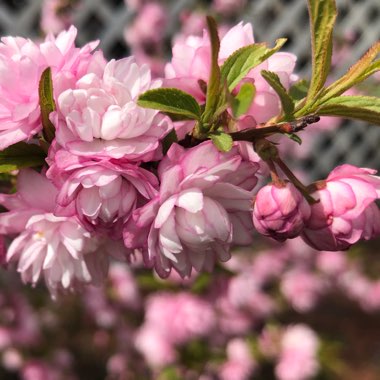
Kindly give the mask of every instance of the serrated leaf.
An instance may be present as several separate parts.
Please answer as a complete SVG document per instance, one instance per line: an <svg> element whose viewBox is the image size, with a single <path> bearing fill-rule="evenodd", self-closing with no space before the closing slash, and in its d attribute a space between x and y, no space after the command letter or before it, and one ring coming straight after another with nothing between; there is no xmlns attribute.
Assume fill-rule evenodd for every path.
<svg viewBox="0 0 380 380"><path fill-rule="evenodd" d="M372 124L380 125L380 98L368 96L342 96L330 99L321 106L317 111L317 115L336 116L356 119L368 122Z"/></svg>
<svg viewBox="0 0 380 380"><path fill-rule="evenodd" d="M39 83L39 102L41 113L41 120L43 127L43 133L45 140L49 143L54 139L55 135L55 128L49 118L51 112L55 111L56 107L53 94L53 85L52 81L51 68L49 67L43 71Z"/></svg>
<svg viewBox="0 0 380 380"><path fill-rule="evenodd" d="M247 112L251 105L255 95L256 91L256 87L251 83L244 83L241 87L238 94L233 98L232 103L232 107L233 115L238 118L239 117Z"/></svg>
<svg viewBox="0 0 380 380"><path fill-rule="evenodd" d="M261 74L262 76L275 91L279 97L281 102L282 108L284 113L287 118L291 118L294 110L295 105L292 99L285 88L282 84L279 77L276 73L262 69Z"/></svg>
<svg viewBox="0 0 380 380"><path fill-rule="evenodd" d="M302 79L291 86L289 90L289 94L293 101L297 101L301 100L305 98L307 94L309 86L309 82L306 80Z"/></svg>
<svg viewBox="0 0 380 380"><path fill-rule="evenodd" d="M374 61L380 52L380 41L372 46L357 63L352 66L345 75L344 75L339 79L324 90L318 103L321 104L326 101L333 97L336 97L342 94L350 88L360 83L366 79L371 75L380 70L380 60Z"/></svg>
<svg viewBox="0 0 380 380"><path fill-rule="evenodd" d="M222 131L216 131L210 134L209 135L209 136L216 147L219 151L223 152L227 152L231 150L233 145L233 141L231 136L228 134Z"/></svg>
<svg viewBox="0 0 380 380"><path fill-rule="evenodd" d="M215 21L212 17L208 16L207 19L207 23L211 46L211 57L210 76L208 82L206 96L206 101L205 110L202 119L205 123L206 122L210 121L218 107L219 99L221 92L221 76L220 69L218 63L218 59L220 47L220 42L218 34L217 25Z"/></svg>
<svg viewBox="0 0 380 380"><path fill-rule="evenodd" d="M316 95L323 87L330 70L331 63L332 49L333 30L337 14L335 0L308 0L308 6L311 31L312 53L312 76L307 98L307 103L313 102Z"/></svg>
<svg viewBox="0 0 380 380"><path fill-rule="evenodd" d="M29 167L33 167L42 166L45 162L45 158L46 156L43 150L39 146L32 144L28 144L24 142L20 142L15 144L8 147L0 152L0 173L6 173L15 170Z"/></svg>
<svg viewBox="0 0 380 380"><path fill-rule="evenodd" d="M285 37L277 40L273 48L268 48L267 44L263 43L252 44L239 49L227 58L221 68L221 73L222 81L226 80L229 91L232 91L237 85L248 73L252 69L267 59L281 48L286 41Z"/></svg>
<svg viewBox="0 0 380 380"><path fill-rule="evenodd" d="M149 90L139 96L137 104L142 107L155 109L164 112L176 115L181 115L193 120L199 120L201 115L201 109L194 97L185 92L175 88L161 88Z"/></svg>
<svg viewBox="0 0 380 380"><path fill-rule="evenodd" d="M175 129L172 129L164 138L162 141L162 146L163 154L165 155L169 149L172 144L178 142L178 138Z"/></svg>

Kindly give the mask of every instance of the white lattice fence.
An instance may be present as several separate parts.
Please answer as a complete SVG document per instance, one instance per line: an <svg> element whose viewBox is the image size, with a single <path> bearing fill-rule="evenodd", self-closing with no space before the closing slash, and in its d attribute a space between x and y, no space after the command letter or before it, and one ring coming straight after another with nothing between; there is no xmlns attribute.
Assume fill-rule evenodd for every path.
<svg viewBox="0 0 380 380"><path fill-rule="evenodd" d="M299 65L298 69L301 74L307 74L310 70L309 31L306 0L251 0L242 14L230 22L235 22L241 19L253 23L256 41L273 41L279 37L288 37L287 50L293 52L299 57ZM355 122L349 122L343 128L338 139L333 139L333 133L315 141L316 150L303 166L308 169L312 177L323 175L327 170L343 160L354 164L380 168L380 128L372 127L364 127ZM123 0L82 0L74 15L74 22L79 31L79 42L82 44L89 40L100 39L102 48L108 57L119 57L129 53L123 35L124 28L134 17L133 11L126 7ZM338 73L347 69L350 64L360 57L373 42L380 38L380 0L337 0L339 11L338 25L336 33L341 35L348 31L356 33L358 38L353 52L346 62L342 62ZM39 36L39 20L42 0L0 0L0 31L2 35ZM198 0L167 0L170 17L167 34L169 40L179 27L178 16L182 10L192 9L203 1ZM207 1L204 1L202 6L207 7Z"/></svg>

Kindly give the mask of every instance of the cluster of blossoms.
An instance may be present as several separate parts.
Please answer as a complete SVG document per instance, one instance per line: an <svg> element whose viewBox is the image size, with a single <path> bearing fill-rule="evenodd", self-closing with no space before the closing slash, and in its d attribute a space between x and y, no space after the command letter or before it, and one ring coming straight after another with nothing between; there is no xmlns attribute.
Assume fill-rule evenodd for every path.
<svg viewBox="0 0 380 380"><path fill-rule="evenodd" d="M185 90L200 103L207 101L202 82L206 87L211 67L211 45L206 31L202 37L190 36L174 44L172 61L165 66L165 78L152 80L148 65L138 65L133 57L107 62L101 51L94 51L97 43L90 43L79 49L74 44L76 29L72 27L55 37L49 34L44 42L38 44L23 38L4 37L0 46L1 140L0 147L4 149L21 141L36 145L42 137L46 138L39 88L41 76L50 68L52 80L54 108L49 117L55 135L49 142L46 163L39 172L25 168L19 172L16 194L1 194L0 201L7 211L0 214L0 233L7 238L6 262L15 262L24 281L34 284L43 276L52 293L87 283L99 284L106 278L110 257L130 261L134 256L142 254L145 265L154 268L160 277L167 277L173 269L183 277L190 276L192 271L211 271L216 261L228 261L232 247L252 244L254 230L280 241L299 236L316 249L331 250L345 249L361 239L369 240L380 233L380 213L375 203L380 193L380 179L373 170L344 165L331 172L327 179L311 186L307 197L297 185L279 178L273 167L274 163L284 168L282 160L268 163L272 173L273 183L257 189L258 177L263 174L265 164L248 141L235 142L228 152L219 151L209 139L190 146L183 143L195 127L193 121L174 122L167 116L155 110L141 107L136 103L141 93L164 86ZM236 130L255 129L279 113L282 105L278 96L260 74L260 70L267 69L277 74L286 90L297 78L294 72L296 57L288 53L276 53L248 73L242 82L255 84L255 97L245 113L237 119ZM254 43L251 24L239 23L224 34L221 40L218 60L221 65L237 49ZM162 140L175 129L180 143L172 143L164 155ZM310 203L310 195L319 201ZM225 117L232 117L228 109Z"/></svg>
<svg viewBox="0 0 380 380"><path fill-rule="evenodd" d="M373 352L364 342L368 333L364 327L371 319L376 321L380 308L380 292L379 279L370 279L362 261L348 257L345 252L315 252L298 238L281 245L262 240L258 242L265 249L247 249L235 252L233 257L217 275L194 274L188 279L182 280L173 273L164 281L157 279L135 262L133 268L125 263L114 262L110 264L108 281L105 287L86 287L82 293L63 296L54 305L42 287L28 294L26 289L12 273L6 273L1 284L9 286L0 294L0 371L7 373L18 373L23 380L48 379L72 380L90 376L95 379L108 378L171 378L164 373L169 369L182 379L189 380L196 378L209 379L213 378L245 380L270 376L279 380L307 380L327 374L333 367L336 377L345 378L346 365L342 360L352 341L365 350L364 356ZM345 340L344 353L327 347L339 337ZM345 322L345 329L341 329L343 308L350 316ZM372 265L371 258L361 253L361 258L366 257L368 266ZM68 322L72 335L67 337ZM358 332L353 335L352 329L359 326Z"/></svg>

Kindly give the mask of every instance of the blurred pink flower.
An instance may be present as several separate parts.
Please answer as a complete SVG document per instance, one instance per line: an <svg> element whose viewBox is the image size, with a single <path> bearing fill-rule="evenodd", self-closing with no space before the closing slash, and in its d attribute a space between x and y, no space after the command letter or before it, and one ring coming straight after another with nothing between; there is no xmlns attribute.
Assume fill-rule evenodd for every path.
<svg viewBox="0 0 380 380"><path fill-rule="evenodd" d="M251 379L255 368L255 361L248 345L244 340L239 338L236 338L229 341L226 349L227 353L227 361L223 363L219 371L220 379L225 380L246 380Z"/></svg>
<svg viewBox="0 0 380 380"><path fill-rule="evenodd" d="M338 275L344 272L348 267L348 262L346 254L344 252L334 251L323 251L316 254L316 265L319 270L335 279Z"/></svg>
<svg viewBox="0 0 380 380"><path fill-rule="evenodd" d="M246 5L247 4L247 0L213 0L213 6L217 12L218 12L226 16L227 16L241 12Z"/></svg>
<svg viewBox="0 0 380 380"><path fill-rule="evenodd" d="M284 274L281 279L281 291L289 303L299 312L306 312L314 308L325 287L322 279L315 273L302 269L293 269Z"/></svg>
<svg viewBox="0 0 380 380"><path fill-rule="evenodd" d="M150 326L156 330L164 339L174 345L183 344L197 338L211 334L215 324L215 317L212 305L199 297L188 292L180 292L178 293L158 293L151 295L147 301L144 326Z"/></svg>
<svg viewBox="0 0 380 380"><path fill-rule="evenodd" d="M172 343L165 338L154 326L147 325L143 325L137 332L135 338L134 343L137 350L143 355L149 366L154 367L152 368L158 367L159 368L164 367L174 362L177 357L177 353Z"/></svg>
<svg viewBox="0 0 380 380"><path fill-rule="evenodd" d="M317 374L319 367L317 356L317 352L319 344L318 338L314 332L307 325L299 324L287 328L283 336L281 345L282 347L282 351L278 362L275 369L275 373L279 380L306 380L312 378Z"/></svg>
<svg viewBox="0 0 380 380"><path fill-rule="evenodd" d="M47 34L51 33L56 34L67 28L72 24L72 20L73 12L68 10L62 10L60 9L64 4L69 2L66 0L44 0L42 4L40 25L43 32Z"/></svg>
<svg viewBox="0 0 380 380"><path fill-rule="evenodd" d="M140 8L138 13L132 24L125 29L125 38L128 44L132 46L132 48L141 47L149 48L149 50L157 49L157 45L159 45L163 42L164 35L168 20L168 16L166 7L158 2L152 2L145 4Z"/></svg>

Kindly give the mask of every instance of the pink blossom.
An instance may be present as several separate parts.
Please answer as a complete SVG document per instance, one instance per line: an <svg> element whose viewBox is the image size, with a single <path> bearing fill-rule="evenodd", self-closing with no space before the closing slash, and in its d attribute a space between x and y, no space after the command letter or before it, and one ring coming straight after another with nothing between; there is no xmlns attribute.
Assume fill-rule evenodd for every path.
<svg viewBox="0 0 380 380"><path fill-rule="evenodd" d="M72 9L70 13L68 8L67 10L63 10L59 9L68 1L62 0L44 0L42 5L41 16L41 20L40 24L41 28L46 34L50 33L57 34L63 30L69 27L72 22Z"/></svg>
<svg viewBox="0 0 380 380"><path fill-rule="evenodd" d="M210 69L210 43L206 32L204 32L203 37L191 36L187 37L184 41L178 41L174 46L172 51L173 55L172 61L168 63L165 69L165 85L169 87L176 87L188 92L194 96L200 102L205 102L205 94L199 85L199 79L207 83ZM276 53L267 60L249 72L245 80L255 82L256 92L255 98L247 114L252 116L257 123L266 122L272 117L278 114L280 110L280 102L278 96L262 77L260 73L263 69L276 72L279 76L283 85L287 88L297 78L293 74L296 58L293 54L285 53ZM221 40L219 59L221 65L232 53L240 48L254 43L252 28L251 24L247 24L239 23L228 31Z"/></svg>
<svg viewBox="0 0 380 380"><path fill-rule="evenodd" d="M226 350L228 359L221 367L219 373L221 380L247 380L251 378L255 367L255 362L249 348L248 344L244 340L236 338L229 341Z"/></svg>
<svg viewBox="0 0 380 380"><path fill-rule="evenodd" d="M280 241L298 236L302 231L307 220L309 219L311 212L309 205L303 196L291 182L282 182L280 183L273 183L263 187L259 190L255 198L253 213L253 222L257 230L262 234L273 238Z"/></svg>
<svg viewBox="0 0 380 380"><path fill-rule="evenodd" d="M254 276L250 271L246 270L231 279L228 288L228 296L233 307L248 310L257 318L263 318L268 316L274 311L275 307L273 299L261 289L262 285Z"/></svg>
<svg viewBox="0 0 380 380"><path fill-rule="evenodd" d="M268 251L261 253L255 257L254 262L252 266L253 277L258 281L262 283L272 280L280 276L284 269L286 262L283 256L279 251L280 249Z"/></svg>
<svg viewBox="0 0 380 380"><path fill-rule="evenodd" d="M147 47L151 50L153 49L162 42L168 19L167 11L165 7L158 2L153 2L145 4L141 7L135 19L131 25L127 27L125 34L125 38L128 44L134 47L138 46Z"/></svg>
<svg viewBox="0 0 380 380"><path fill-rule="evenodd" d="M317 374L319 365L316 357L319 343L316 334L310 328L305 325L300 324L288 327L284 334L282 341L282 351L278 362L275 369L275 373L279 380L304 380L312 378Z"/></svg>
<svg viewBox="0 0 380 380"><path fill-rule="evenodd" d="M154 326L145 326L145 325L137 331L134 342L135 346L142 354L149 365L154 368L156 367L160 368L170 364L176 360L177 354L174 347L171 342L166 339L160 333Z"/></svg>
<svg viewBox="0 0 380 380"><path fill-rule="evenodd" d="M22 367L23 363L23 359L21 354L22 353L17 350L13 348L9 348L2 353L2 361L3 367L9 371L16 371L20 369Z"/></svg>
<svg viewBox="0 0 380 380"><path fill-rule="evenodd" d="M53 295L60 289L67 289L83 283L101 283L107 273L109 251L115 250L115 244L107 243L107 249L103 248L104 239L98 239L83 228L75 217L58 217L53 214L57 191L49 181L42 175L30 169L20 171L18 185L18 193L11 195L1 195L0 202L10 211L0 214L0 231L9 234L19 234L10 244L7 254L7 261L18 262L17 267L24 282L36 283L40 277L44 277L46 283ZM124 247L119 255L123 256Z"/></svg>
<svg viewBox="0 0 380 380"><path fill-rule="evenodd" d="M314 273L301 269L294 269L284 274L281 283L281 291L288 301L297 311L306 312L312 309L316 304L324 289L324 284L321 278L320 278Z"/></svg>
<svg viewBox="0 0 380 380"><path fill-rule="evenodd" d="M61 149L54 156L54 161L47 174L50 179L63 182L57 197L57 206L56 211L57 215L77 216L88 230L95 230L99 232L105 232L115 239L121 238L121 231L123 223L129 218L134 209L157 194L158 181L152 173L133 164L120 162L114 163L106 160L100 161L93 161L82 159L77 156L73 156Z"/></svg>
<svg viewBox="0 0 380 380"><path fill-rule="evenodd" d="M56 368L54 368L43 362L38 360L30 360L25 363L23 367L21 372L21 376L22 380L59 380L61 377Z"/></svg>
<svg viewBox="0 0 380 380"><path fill-rule="evenodd" d="M334 169L329 175L325 181L321 181L316 184L317 190L312 194L320 201L311 207L311 216L302 234L302 238L315 249L333 251L347 249L360 239L369 240L380 234L380 212L374 201L379 198L380 190L380 178L374 175L376 171L345 164Z"/></svg>
<svg viewBox="0 0 380 380"><path fill-rule="evenodd" d="M360 299L360 302L363 308L367 311L378 311L380 308L380 280L375 280L377 281L372 281L369 288L369 291L364 294L363 298Z"/></svg>
<svg viewBox="0 0 380 380"><path fill-rule="evenodd" d="M169 131L172 127L170 119L154 110L139 107L136 100L140 94L150 89L159 87L160 83L156 81L152 82L149 69L146 65L138 66L132 56L118 61L113 60L108 63L101 74L90 73L77 81L73 89L69 89L60 95L57 103L58 111L53 118L57 126L56 137L58 144L70 152L77 155L97 158L123 158L134 161L146 161L157 159L161 156L160 147L160 141Z"/></svg>
<svg viewBox="0 0 380 380"><path fill-rule="evenodd" d="M7 261L17 261L18 265L17 269L21 274L23 281L35 284L43 274L47 285L53 293L57 288L61 287L65 289L74 286L76 281L80 283L91 283L92 277L86 261L90 259L97 247L94 240L88 232L81 227L75 219L71 219L64 217L56 217L51 214L44 214L42 215L36 215L31 217L25 227L25 231L20 234L11 244L8 250Z"/></svg>
<svg viewBox="0 0 380 380"><path fill-rule="evenodd" d="M181 28L180 34L175 37L175 41L179 43L179 39L185 38L191 35L201 35L204 29L206 29L206 18L203 12L198 12L195 10L188 10L186 9L180 14Z"/></svg>
<svg viewBox="0 0 380 380"><path fill-rule="evenodd" d="M136 309L140 305L141 301L139 291L136 280L133 274L130 269L127 265L123 263L113 262L110 266L109 273L109 277L114 297L122 305L128 307L132 309Z"/></svg>
<svg viewBox="0 0 380 380"><path fill-rule="evenodd" d="M154 266L158 274L163 277L168 276L173 266L182 276L189 276L193 266L197 271L211 270L216 259L226 261L230 256L229 249L232 243L242 245L251 243L252 224L249 212L253 189L257 181L255 175L257 164L242 161L235 148L227 153L221 153L208 141L187 150L174 143L159 166L158 173L161 184L159 194L153 200L133 213L133 217L127 224L124 230L124 240L127 247L142 248L146 263Z"/></svg>
<svg viewBox="0 0 380 380"><path fill-rule="evenodd" d="M238 13L242 11L245 6L246 6L247 0L213 0L213 5L216 11L223 14L224 15L228 16L229 15Z"/></svg>
<svg viewBox="0 0 380 380"><path fill-rule="evenodd" d="M214 327L215 317L211 304L196 296L186 292L172 294L170 293L158 293L150 297L147 302L144 326L152 326L155 330L159 332L164 339L173 344L183 344L193 339L208 335Z"/></svg>
<svg viewBox="0 0 380 380"><path fill-rule="evenodd" d="M333 277L334 279L338 275L342 273L347 269L348 265L348 261L345 253L337 251L338 252L327 251L323 252L318 252L316 259L316 265L318 269L324 273Z"/></svg>
<svg viewBox="0 0 380 380"><path fill-rule="evenodd" d="M232 302L232 300L224 294L221 294L217 299L215 303L217 314L218 327L225 335L229 336L237 334L247 334L255 323L257 319L253 317L252 313L249 313L242 309L237 308Z"/></svg>
<svg viewBox="0 0 380 380"><path fill-rule="evenodd" d="M36 44L30 40L19 37L2 37L0 47L0 150L19 141L28 140L41 129L38 89L39 81L42 73L47 67L51 67L54 86L54 96L56 100L62 91L70 87L84 74L96 70L105 63L101 52L92 53L98 43L90 43L80 49L75 47L74 43L77 33L76 28L72 27L67 31L62 32L55 39L52 35L48 35L43 43Z"/></svg>

